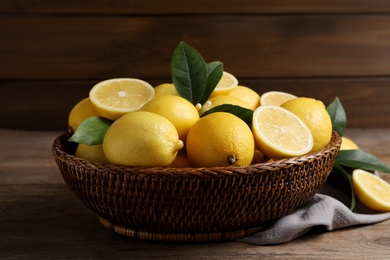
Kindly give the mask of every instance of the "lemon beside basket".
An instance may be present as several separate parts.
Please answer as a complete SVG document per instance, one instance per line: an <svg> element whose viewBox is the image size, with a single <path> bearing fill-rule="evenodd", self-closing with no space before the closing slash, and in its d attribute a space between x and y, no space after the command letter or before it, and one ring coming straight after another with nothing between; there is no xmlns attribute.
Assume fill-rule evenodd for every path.
<svg viewBox="0 0 390 260"><path fill-rule="evenodd" d="M320 151L303 156L284 159L242 167L237 166L204 168L130 167L97 163L74 156L76 145L67 141L72 132L65 132L54 141L52 148L53 154L64 180L77 197L90 209L96 213L101 224L116 233L135 238L160 241L213 241L238 239L255 233L265 229L276 220L292 212L313 197L325 181L331 171L341 144L341 137L334 131L329 145Z"/></svg>

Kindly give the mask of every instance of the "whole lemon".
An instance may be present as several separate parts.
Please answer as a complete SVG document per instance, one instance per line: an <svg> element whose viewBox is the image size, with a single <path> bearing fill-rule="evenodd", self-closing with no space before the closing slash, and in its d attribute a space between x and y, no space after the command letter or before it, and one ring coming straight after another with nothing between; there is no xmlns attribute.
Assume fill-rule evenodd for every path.
<svg viewBox="0 0 390 260"><path fill-rule="evenodd" d="M188 157L186 151L183 149L177 153L176 157L173 162L169 165L169 167L176 168L187 168L191 167L191 165L188 159Z"/></svg>
<svg viewBox="0 0 390 260"><path fill-rule="evenodd" d="M300 97L287 101L280 106L290 111L299 117L307 126L310 130L313 136L313 140L314 144L311 152L315 152L320 150L327 146L331 140L332 130L332 124L330 116L326 109L326 108L322 101L311 98L304 97Z"/></svg>
<svg viewBox="0 0 390 260"><path fill-rule="evenodd" d="M99 114L92 103L88 97L87 97L78 102L71 110L68 117L68 124L70 128L74 131L75 131L80 124L82 122L86 119L87 119L94 116L99 116Z"/></svg>
<svg viewBox="0 0 390 260"><path fill-rule="evenodd" d="M156 97L144 105L141 109L142 111L146 111L158 114L168 119L175 127L179 135L179 139L185 141L188 132L191 126L194 125L197 120L199 120L199 114L197 110L193 104L184 98L179 96L167 95Z"/></svg>
<svg viewBox="0 0 390 260"><path fill-rule="evenodd" d="M173 83L164 83L159 85L154 88L155 90L155 97L159 96L168 95L180 96L175 87Z"/></svg>
<svg viewBox="0 0 390 260"><path fill-rule="evenodd" d="M90 161L102 163L109 163L109 162L105 156L103 151L103 147L102 144L98 145L89 146L89 145L82 144L80 143L77 148L75 154L78 157L86 159Z"/></svg>
<svg viewBox="0 0 390 260"><path fill-rule="evenodd" d="M166 118L157 114L145 111L135 111L127 114L119 118L109 127L103 140L103 150L106 157L111 163L132 166L167 166L171 164L175 158L178 151L184 146L182 141L178 139L178 134L173 124Z"/></svg>
<svg viewBox="0 0 390 260"><path fill-rule="evenodd" d="M254 139L250 128L245 122L236 116L225 112L216 112L200 118L189 131L186 142L186 149L188 158L192 166L197 167L229 166L231 165L246 166L251 164L254 154Z"/></svg>
<svg viewBox="0 0 390 260"><path fill-rule="evenodd" d="M344 136L342 136L342 142L340 148L340 150L358 150L359 148L359 147L355 142L348 138Z"/></svg>
<svg viewBox="0 0 390 260"><path fill-rule="evenodd" d="M260 104L260 96L257 92L250 88L245 86L239 85L233 89L232 92L230 92L228 96L230 96L238 98L244 101L249 104L250 109L255 110Z"/></svg>

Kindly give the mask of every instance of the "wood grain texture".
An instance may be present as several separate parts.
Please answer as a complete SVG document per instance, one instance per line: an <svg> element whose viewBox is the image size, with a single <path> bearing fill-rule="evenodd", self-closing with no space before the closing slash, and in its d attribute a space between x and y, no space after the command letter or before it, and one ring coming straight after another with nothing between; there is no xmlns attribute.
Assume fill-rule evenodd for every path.
<svg viewBox="0 0 390 260"><path fill-rule="evenodd" d="M24 0L16 1L6 0L0 2L0 58L0 91L3 101L0 105L0 128L47 130L60 130L66 127L67 116L72 106L79 100L87 95L90 88L99 81L116 77L129 77L140 78L155 84L170 81L170 59L176 45L183 40L196 48L207 61L219 60L223 62L225 70L234 74L242 83L251 87L260 93L270 90L284 90L300 95L316 97L328 104L336 95L341 98L348 113L348 127L390 127L390 121L386 118L390 111L388 86L390 82L390 7L385 0L370 1L366 0L350 1L346 0L315 3L307 0L285 1L226 0L222 6L218 1L185 2L173 0L168 4L157 0L145 1L70 1Z"/></svg>
<svg viewBox="0 0 390 260"><path fill-rule="evenodd" d="M6 259L115 259L119 258L132 259L387 259L390 248L390 238L389 234L390 226L390 220L377 224L329 232L319 229L286 244L271 246L255 246L237 242L191 243L164 243L143 241L118 235L104 228L98 221L96 215L88 209L67 189L66 185L12 185L6 186L2 185L0 195L0 230L2 235L0 239L0 257Z"/></svg>
<svg viewBox="0 0 390 260"><path fill-rule="evenodd" d="M239 1L231 0L225 0L222 5L220 1L197 0L199 1L188 1L172 0L163 2L159 0L150 0L146 1L134 0L116 0L115 2L108 0L76 1L46 0L37 0L33 1L25 0L2 0L0 3L0 11L9 14L105 14L206 14L213 14L228 13L235 14L239 13L252 14L309 13L389 13L390 9L387 0L358 0L354 1L348 0L331 0L319 2L315 2L308 0L296 0L292 1L280 0L243 0Z"/></svg>
<svg viewBox="0 0 390 260"><path fill-rule="evenodd" d="M128 75L140 78L165 78L170 76L170 60L175 47L182 39L197 49L207 61L219 60L223 62L226 70L240 77L270 78L311 77L361 77L388 76L390 69L390 16L372 15L305 15L301 16L291 15L268 16L264 15L195 15L193 16L4 16L0 18L0 54L2 58L0 73L0 79L46 80L77 79L103 79Z"/></svg>
<svg viewBox="0 0 390 260"><path fill-rule="evenodd" d="M61 175L51 159L50 149L52 141L59 132L33 131L20 131L0 130L0 259L95 259L217 259L387 259L390 251L390 220L378 224L349 228L328 232L318 227L308 234L286 244L271 246L255 246L238 242L188 243L169 243L151 242L128 238L114 233L100 225L96 216L79 201L63 182L59 182L52 177ZM361 148L374 154L390 165L390 129L350 129L345 133L357 142ZM390 182L390 175L383 175L384 179Z"/></svg>

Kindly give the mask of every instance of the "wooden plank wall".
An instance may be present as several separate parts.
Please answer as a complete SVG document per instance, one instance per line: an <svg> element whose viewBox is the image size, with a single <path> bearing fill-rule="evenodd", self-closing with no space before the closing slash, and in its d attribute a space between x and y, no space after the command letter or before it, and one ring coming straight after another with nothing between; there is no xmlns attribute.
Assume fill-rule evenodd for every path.
<svg viewBox="0 0 390 260"><path fill-rule="evenodd" d="M297 0L293 1L275 0L200 0L196 1L122 0L61 1L57 0L1 0L0 5L0 120L0 128L39 130L57 130L66 129L67 115L73 105L88 94L89 89L100 80L116 77L134 77L144 79L154 85L170 81L170 60L173 50L180 41L185 41L197 49L207 61L218 60L222 61L226 70L236 75L240 83L250 87L261 93L271 90L287 91L299 96L311 96L322 100L327 105L338 95L347 111L349 128L389 128L390 96L390 5L387 0L337 0L321 1Z"/></svg>

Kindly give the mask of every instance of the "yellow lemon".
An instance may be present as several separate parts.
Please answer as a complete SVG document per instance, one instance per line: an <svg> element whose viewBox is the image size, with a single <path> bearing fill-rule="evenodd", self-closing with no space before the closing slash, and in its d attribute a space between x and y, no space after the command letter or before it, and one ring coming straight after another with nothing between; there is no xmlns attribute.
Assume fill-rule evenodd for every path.
<svg viewBox="0 0 390 260"><path fill-rule="evenodd" d="M354 169L352 176L352 180L354 191L360 201L366 206L374 210L381 211L390 211L390 184L385 181L379 177L369 172L365 171L361 169Z"/></svg>
<svg viewBox="0 0 390 260"><path fill-rule="evenodd" d="M191 166L190 161L189 163L188 157L185 150L181 149L177 154L174 160L169 166L169 167L174 168L190 168Z"/></svg>
<svg viewBox="0 0 390 260"><path fill-rule="evenodd" d="M103 147L101 143L100 145L95 145L91 146L83 144L79 144L76 150L75 155L78 157L86 159L90 161L102 163L109 163L109 162L105 156L103 151Z"/></svg>
<svg viewBox="0 0 390 260"><path fill-rule="evenodd" d="M138 110L146 103L154 97L155 93L154 88L148 83L140 79L128 78L116 78L103 81L97 84L90 90L89 97L98 112L104 117L113 120L115 120L128 113Z"/></svg>
<svg viewBox="0 0 390 260"><path fill-rule="evenodd" d="M210 98L216 96L223 95L227 95L238 85L238 81L236 77L233 75L225 71L223 71L222 77L213 91L210 96Z"/></svg>
<svg viewBox="0 0 390 260"><path fill-rule="evenodd" d="M340 150L358 150L359 148L357 144L355 142L348 138L344 136L340 139L342 139L342 141L341 145Z"/></svg>
<svg viewBox="0 0 390 260"><path fill-rule="evenodd" d="M260 104L263 105L274 105L279 106L284 103L292 99L296 98L298 97L294 95L286 92L278 91L270 91L263 93L260 98Z"/></svg>
<svg viewBox="0 0 390 260"><path fill-rule="evenodd" d="M251 163L252 164L262 163L266 161L265 157L264 159L264 154L260 151L256 149L255 148L254 156Z"/></svg>
<svg viewBox="0 0 390 260"><path fill-rule="evenodd" d="M175 87L174 84L170 83L164 83L155 87L155 97L166 95L169 95L180 96L178 92L177 92Z"/></svg>
<svg viewBox="0 0 390 260"><path fill-rule="evenodd" d="M328 145L331 139L332 131L332 124L330 116L326 109L326 108L322 101L311 98L303 97L298 97L282 104L281 107L282 107L290 111L299 117L308 127L312 133L313 137L314 144L311 152L316 152L322 149Z"/></svg>
<svg viewBox="0 0 390 260"><path fill-rule="evenodd" d="M197 167L229 166L231 165L246 166L250 164L254 155L254 142L252 132L246 123L239 118L229 113L221 112L216 112L200 118L190 130L187 137L186 148L188 158L192 166Z"/></svg>
<svg viewBox="0 0 390 260"><path fill-rule="evenodd" d="M167 166L171 164L175 158L178 151L184 147L183 142L178 138L178 134L173 124L166 118L157 114L145 111L136 111L127 114L116 120L109 128L103 140L103 150L106 157L111 163L132 166Z"/></svg>
<svg viewBox="0 0 390 260"><path fill-rule="evenodd" d="M199 120L199 115L198 111L192 103L185 99L179 96L173 96L166 95L162 96L156 97L144 105L140 110L152 112L163 116L172 122L176 129L179 135L179 139L185 141L188 132L191 126L194 125L197 120Z"/></svg>
<svg viewBox="0 0 390 260"><path fill-rule="evenodd" d="M291 112L278 106L259 106L254 112L252 124L252 131L254 135L257 147L266 157L273 159L280 159L288 157L300 156L310 152L313 146L313 137L310 130L300 118Z"/></svg>
<svg viewBox="0 0 390 260"><path fill-rule="evenodd" d="M230 104L240 106L246 108L251 109L251 106L249 104L242 100L238 98L230 96L215 96L206 101L204 105L200 108L199 113L201 115L208 110L217 106L225 104Z"/></svg>
<svg viewBox="0 0 390 260"><path fill-rule="evenodd" d="M248 87L239 85L233 89L228 95L234 97L238 98L249 104L250 108L253 110L255 110L260 104L260 95L255 91Z"/></svg>
<svg viewBox="0 0 390 260"><path fill-rule="evenodd" d="M95 116L99 116L99 114L88 97L87 97L77 103L71 110L68 117L68 124L70 128L74 131L75 131L80 124L82 122L86 119Z"/></svg>

